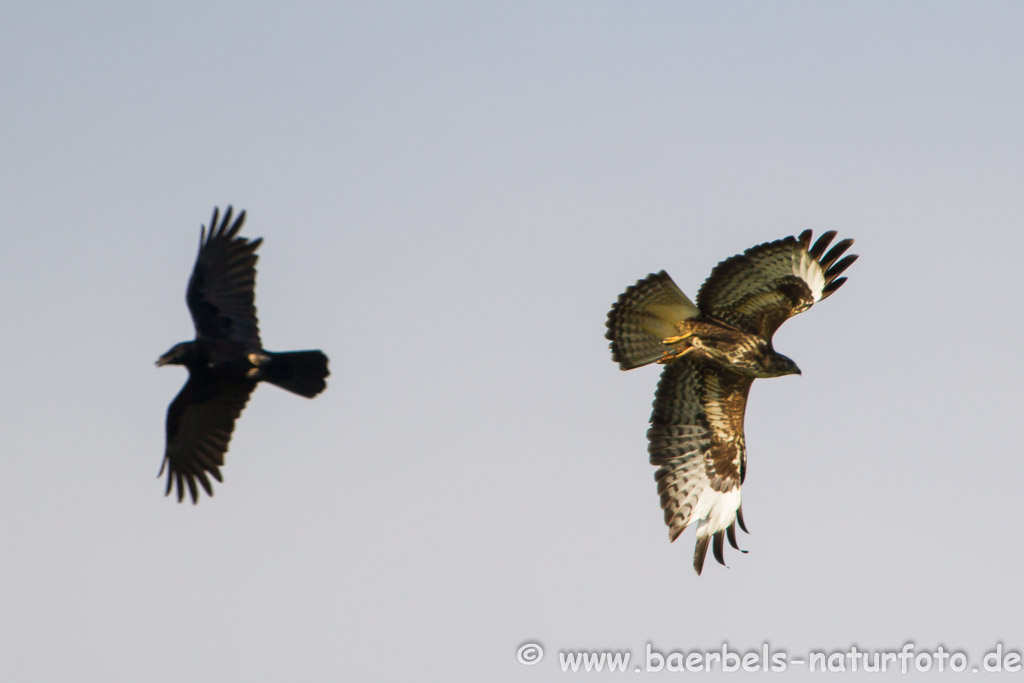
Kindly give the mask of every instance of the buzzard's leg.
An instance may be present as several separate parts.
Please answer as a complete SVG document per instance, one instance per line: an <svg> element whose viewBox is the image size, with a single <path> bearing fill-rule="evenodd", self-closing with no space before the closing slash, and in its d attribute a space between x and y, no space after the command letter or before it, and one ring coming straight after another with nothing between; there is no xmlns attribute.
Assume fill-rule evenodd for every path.
<svg viewBox="0 0 1024 683"><path fill-rule="evenodd" d="M681 357L693 349L693 346L687 346L682 349L674 349L666 350L661 358L656 361L660 364L665 364L673 361ZM691 337L694 333L691 331L677 336L667 337L662 340L662 344L666 346L677 344Z"/></svg>
<svg viewBox="0 0 1024 683"><path fill-rule="evenodd" d="M676 344L690 337L695 333L692 332L688 332L678 336L669 337L662 339L662 343L666 345Z"/></svg>
<svg viewBox="0 0 1024 683"><path fill-rule="evenodd" d="M657 364L665 364L676 360L693 350L693 346L688 346L681 350L673 350L665 351L663 356L657 360Z"/></svg>

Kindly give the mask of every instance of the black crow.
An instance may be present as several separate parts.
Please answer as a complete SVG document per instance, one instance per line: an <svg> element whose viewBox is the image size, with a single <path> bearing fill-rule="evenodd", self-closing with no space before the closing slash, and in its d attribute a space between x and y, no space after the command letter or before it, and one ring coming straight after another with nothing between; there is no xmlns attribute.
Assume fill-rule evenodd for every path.
<svg viewBox="0 0 1024 683"><path fill-rule="evenodd" d="M176 486L179 503L184 499L186 485L194 504L198 501L197 480L209 496L214 495L208 475L223 482L220 471L236 420L259 381L263 380L310 399L325 389L329 358L320 350L274 353L262 349L254 303L256 251L263 239L250 240L237 236L246 216L243 210L232 224L232 209L230 205L218 226L218 210L214 208L209 233L203 226L197 260L188 284L186 300L196 328L196 340L177 344L155 362L157 366L172 364L183 365L189 370L189 379L169 407L166 423L166 450L159 476L167 469L166 496Z"/></svg>

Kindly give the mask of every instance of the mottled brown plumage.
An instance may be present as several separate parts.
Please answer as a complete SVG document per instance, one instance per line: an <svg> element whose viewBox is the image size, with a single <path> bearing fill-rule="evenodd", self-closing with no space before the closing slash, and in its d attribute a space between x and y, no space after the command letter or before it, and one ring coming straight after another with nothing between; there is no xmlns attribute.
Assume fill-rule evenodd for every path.
<svg viewBox="0 0 1024 683"><path fill-rule="evenodd" d="M740 491L747 470L743 421L749 388L754 379L800 373L795 363L772 348L772 336L784 321L832 294L847 278L838 276L856 260L855 254L840 258L854 241L846 238L825 253L836 232L825 232L812 246L810 230L800 235L756 246L717 265L699 290L695 306L664 271L648 276L625 290L608 314L607 329L613 360L626 370L656 362L666 365L658 384L648 433L650 462L659 468L655 476L672 542L691 524L697 524L694 567L700 575L709 545L717 562L724 564L724 538L736 549L735 523L744 530Z"/></svg>

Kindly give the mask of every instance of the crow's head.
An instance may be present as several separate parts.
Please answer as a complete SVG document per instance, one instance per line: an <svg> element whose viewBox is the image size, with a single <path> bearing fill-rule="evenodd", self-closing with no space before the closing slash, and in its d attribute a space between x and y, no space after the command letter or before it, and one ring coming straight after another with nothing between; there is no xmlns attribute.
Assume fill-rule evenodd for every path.
<svg viewBox="0 0 1024 683"><path fill-rule="evenodd" d="M188 341L177 344L157 359L156 364L159 367L172 364L183 365L187 365L196 355L194 342Z"/></svg>

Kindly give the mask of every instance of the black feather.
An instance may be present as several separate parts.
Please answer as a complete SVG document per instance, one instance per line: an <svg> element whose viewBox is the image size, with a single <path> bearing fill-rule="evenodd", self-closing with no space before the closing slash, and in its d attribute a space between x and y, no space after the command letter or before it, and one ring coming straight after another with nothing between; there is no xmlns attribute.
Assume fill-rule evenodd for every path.
<svg viewBox="0 0 1024 683"><path fill-rule="evenodd" d="M845 277L841 277L830 282L823 288L822 295L822 299L826 298L836 291L841 286L846 282L847 278Z"/></svg>
<svg viewBox="0 0 1024 683"><path fill-rule="evenodd" d="M831 250L820 260L821 269L826 269L840 257L854 242L854 240L847 238L835 244Z"/></svg>
<svg viewBox="0 0 1024 683"><path fill-rule="evenodd" d="M212 486L207 475L205 471L199 470L197 474L200 483L205 492L210 496L213 496Z"/></svg>
<svg viewBox="0 0 1024 683"><path fill-rule="evenodd" d="M185 478L190 494L194 502L198 499L198 495L195 481L195 477L192 473L188 473Z"/></svg>
<svg viewBox="0 0 1024 683"><path fill-rule="evenodd" d="M716 560L721 565L725 566L724 557L724 551L723 532L718 532L713 535L713 553Z"/></svg>
<svg viewBox="0 0 1024 683"><path fill-rule="evenodd" d="M831 230L822 234L815 243L809 252L816 260L820 260L828 246L837 234L836 230Z"/></svg>
<svg viewBox="0 0 1024 683"><path fill-rule="evenodd" d="M833 280L857 260L858 255L852 254L845 257L830 267L824 274L827 281Z"/></svg>
<svg viewBox="0 0 1024 683"><path fill-rule="evenodd" d="M740 550L736 540L735 531L735 520L726 530L727 538L731 546L735 549Z"/></svg>
<svg viewBox="0 0 1024 683"><path fill-rule="evenodd" d="M802 232L798 238L798 241L802 246L805 250L809 248L813 233L811 229L807 229Z"/></svg>
<svg viewBox="0 0 1024 683"><path fill-rule="evenodd" d="M748 551L739 547L736 540L735 533L735 527L736 525L735 522L729 526L726 531L727 537L731 545L742 553L746 554Z"/></svg>
<svg viewBox="0 0 1024 683"><path fill-rule="evenodd" d="M698 576L701 574L707 551L710 538L705 536L697 540L694 557L694 568Z"/></svg>

